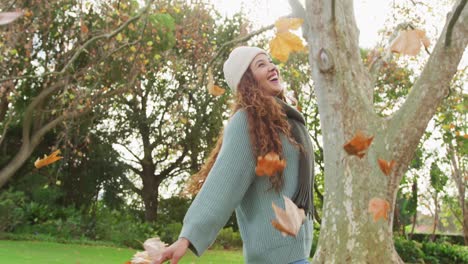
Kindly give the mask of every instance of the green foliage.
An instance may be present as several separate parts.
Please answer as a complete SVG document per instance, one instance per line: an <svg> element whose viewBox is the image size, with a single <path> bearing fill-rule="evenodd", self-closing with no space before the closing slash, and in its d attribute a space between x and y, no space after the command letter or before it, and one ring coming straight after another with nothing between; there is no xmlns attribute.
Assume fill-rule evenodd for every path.
<svg viewBox="0 0 468 264"><path fill-rule="evenodd" d="M110 241L120 245L136 248L142 248L142 243L148 238L156 236L156 232L155 227L136 218L128 212L120 212L116 210L110 210L104 207L100 207L97 211L94 221L94 230L88 234L97 240Z"/></svg>
<svg viewBox="0 0 468 264"><path fill-rule="evenodd" d="M232 227L227 227L229 228L223 228L219 233L214 244L215 247L220 247L224 249L242 248L242 241L239 232L233 231Z"/></svg>
<svg viewBox="0 0 468 264"><path fill-rule="evenodd" d="M24 222L25 218L25 214L22 208L26 198L23 192L18 191L14 191L10 189L11 190L5 190L0 192L0 232L8 231L12 231L16 226Z"/></svg>
<svg viewBox="0 0 468 264"><path fill-rule="evenodd" d="M404 262L419 263L423 263L422 261L424 257L424 253L422 250L422 246L421 244L417 242L396 237L394 240L396 250Z"/></svg>
<svg viewBox="0 0 468 264"><path fill-rule="evenodd" d="M431 163L430 174L430 181L431 185L435 190L437 192L442 192L448 180L448 178L445 174L439 167L436 162Z"/></svg>
<svg viewBox="0 0 468 264"><path fill-rule="evenodd" d="M177 240L182 229L182 223L177 222L174 222L163 225L159 225L157 233L161 240L162 241L166 243L171 244Z"/></svg>
<svg viewBox="0 0 468 264"><path fill-rule="evenodd" d="M464 246L454 245L446 243L418 242L404 239L399 237L395 237L394 240L397 252L404 262L415 263L447 264L458 263L468 263L468 248Z"/></svg>
<svg viewBox="0 0 468 264"><path fill-rule="evenodd" d="M169 223L174 222L182 223L184 217L192 201L187 198L177 196L173 196L166 199L160 199L158 206L158 215L157 222L158 226L164 226Z"/></svg>
<svg viewBox="0 0 468 264"><path fill-rule="evenodd" d="M445 263L449 264L454 263L468 263L468 248L464 246L453 245L446 243L435 243L429 242L423 244L422 248L425 254L432 259L437 259L438 262L429 262L432 263Z"/></svg>

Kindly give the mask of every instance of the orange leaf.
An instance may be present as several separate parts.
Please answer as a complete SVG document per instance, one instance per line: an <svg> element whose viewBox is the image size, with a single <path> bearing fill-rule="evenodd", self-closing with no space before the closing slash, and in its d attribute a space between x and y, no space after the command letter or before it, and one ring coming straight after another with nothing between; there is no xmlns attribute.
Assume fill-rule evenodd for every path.
<svg viewBox="0 0 468 264"><path fill-rule="evenodd" d="M360 131L358 131L352 139L347 143L344 146L345 151L349 154L359 156L357 157L362 158L365 154L364 152L367 150L371 143L374 137L367 137Z"/></svg>
<svg viewBox="0 0 468 264"><path fill-rule="evenodd" d="M215 96L219 96L223 94L224 94L225 90L222 88L214 84L214 80L211 67L208 70L208 86L207 84L208 91L211 95Z"/></svg>
<svg viewBox="0 0 468 264"><path fill-rule="evenodd" d="M382 218L386 220L388 220L388 212L390 208L390 206L389 202L383 199L379 198L372 198L369 202L368 208L368 212L372 213L374 222L376 222L380 219Z"/></svg>
<svg viewBox="0 0 468 264"><path fill-rule="evenodd" d="M37 159L34 164L36 168L40 168L46 166L55 162L63 158L64 157L58 156L60 154L60 150L56 150L48 156L44 155L44 158L42 159Z"/></svg>
<svg viewBox="0 0 468 264"><path fill-rule="evenodd" d="M280 18L275 22L275 26L277 30L277 32L285 32L291 29L291 30L295 30L299 28L303 23L303 19L299 18Z"/></svg>
<svg viewBox="0 0 468 264"><path fill-rule="evenodd" d="M301 226L305 219L305 213L303 209L299 209L287 196L283 196L285 203L285 210L284 210L277 206L272 201L272 206L276 216L276 219L271 222L274 228L275 228L281 232L283 236L289 235L295 237L300 229Z"/></svg>
<svg viewBox="0 0 468 264"><path fill-rule="evenodd" d="M225 91L226 90L216 85L212 85L214 86L209 87L209 93L213 95L214 96L219 96L223 94L224 94Z"/></svg>
<svg viewBox="0 0 468 264"><path fill-rule="evenodd" d="M416 56L419 52L422 44L427 48L430 44L429 40L426 36L424 31L416 29L414 30L410 30L400 31L398 36L394 39L390 45L390 49L392 52L404 54L412 56Z"/></svg>
<svg viewBox="0 0 468 264"><path fill-rule="evenodd" d="M283 62L287 61L291 52L300 51L304 51L304 46L301 39L299 37L288 31L283 32L278 32L274 38L269 43L270 47L271 55L275 58Z"/></svg>
<svg viewBox="0 0 468 264"><path fill-rule="evenodd" d="M286 162L285 160L281 160L279 159L279 155L273 152L268 152L264 157L260 156L258 157L257 161L257 165L255 171L258 176L262 176L266 175L271 177L272 176L278 172L283 171L286 166Z"/></svg>
<svg viewBox="0 0 468 264"><path fill-rule="evenodd" d="M395 164L395 162L396 161L392 160L389 162L388 162L385 160L379 158L378 161L379 166L383 173L387 176L389 176Z"/></svg>

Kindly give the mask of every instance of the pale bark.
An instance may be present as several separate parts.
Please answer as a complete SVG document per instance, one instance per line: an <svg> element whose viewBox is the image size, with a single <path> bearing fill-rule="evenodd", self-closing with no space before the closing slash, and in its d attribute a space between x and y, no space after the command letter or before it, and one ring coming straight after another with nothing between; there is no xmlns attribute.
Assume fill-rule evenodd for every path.
<svg viewBox="0 0 468 264"><path fill-rule="evenodd" d="M468 176L466 171L464 171L465 175L463 175L459 167L459 162L458 162L456 153L451 143L449 143L448 152L450 159L450 163L452 168L452 172L451 174L452 178L456 184L458 191L459 196L458 198L459 204L462 210L462 225L463 229L464 241L465 245L468 245L468 202L465 198L466 188L466 184L467 180L466 179Z"/></svg>
<svg viewBox="0 0 468 264"><path fill-rule="evenodd" d="M394 248L392 233L393 214L398 185L410 162L419 141L429 121L435 113L437 106L448 91L449 83L455 72L468 41L468 11L465 7L453 28L451 45L445 48L445 34L447 25L432 52L430 59L401 109L388 119L379 118L373 108L373 85L371 76L361 60L358 42L359 31L356 26L352 0L306 0L306 10L302 10L297 0L291 0L291 5L295 10L295 14L305 14L303 31L309 46L309 61L311 66L321 121L321 126L323 137L325 172L325 193L323 209L323 216L318 247L312 263L403 263ZM347 154L342 147L360 130L370 136L374 136L374 140L367 153L362 159ZM389 219L374 221L368 210L368 202L375 197L386 199L390 204ZM396 165L390 176L385 176L378 167L377 158L396 161Z"/></svg>

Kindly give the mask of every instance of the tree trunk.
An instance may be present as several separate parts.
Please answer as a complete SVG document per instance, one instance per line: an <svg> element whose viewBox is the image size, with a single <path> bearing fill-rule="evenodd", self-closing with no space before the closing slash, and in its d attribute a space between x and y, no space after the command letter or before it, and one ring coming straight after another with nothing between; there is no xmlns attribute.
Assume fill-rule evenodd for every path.
<svg viewBox="0 0 468 264"><path fill-rule="evenodd" d="M459 167L459 159L457 159L457 153L452 145L449 141L449 146L447 150L450 157L450 162L452 169L451 177L455 181L458 191L459 199L459 204L462 211L463 220L462 220L464 240L465 245L468 245L468 203L465 198L466 186L467 179L466 172L464 176Z"/></svg>
<svg viewBox="0 0 468 264"><path fill-rule="evenodd" d="M414 234L415 227L417 223L417 210L416 210L414 215L413 218L411 232L409 235L409 238L412 239Z"/></svg>
<svg viewBox="0 0 468 264"><path fill-rule="evenodd" d="M464 240L465 246L468 246L468 203L464 201L466 200L463 197L463 201L464 205L462 208L463 214L463 228Z"/></svg>
<svg viewBox="0 0 468 264"><path fill-rule="evenodd" d="M433 242L435 241L436 233L435 235L437 228L439 219L438 218L439 211L438 198L438 194L436 191L434 198L435 206L435 210L433 226L433 231L431 237L431 241Z"/></svg>
<svg viewBox="0 0 468 264"><path fill-rule="evenodd" d="M143 185L142 192L141 192L145 207L145 222L155 222L157 218L158 198L158 192L160 181L158 181L155 175L155 167L152 161L146 163L143 159L142 164L143 169L140 175L142 179Z"/></svg>
<svg viewBox="0 0 468 264"><path fill-rule="evenodd" d="M461 16L453 26L450 47L445 47L445 39L447 24L424 70L412 89L405 103L394 115L385 119L378 116L373 109L373 87L372 78L362 62L358 42L359 33L354 17L352 0L306 0L306 9L302 7L298 0L290 0L293 13L304 18L303 33L309 45L309 57L320 116L323 137L325 173L325 192L321 230L317 249L312 263L403 263L395 250L392 235L393 215L398 186L413 156L421 137L425 130L437 107L448 91L449 83L453 76L468 41L468 24L459 21L465 21L468 16L467 8L463 9ZM359 130L374 138L364 157L351 156L344 151L343 147ZM373 197L388 201L387 219L382 218L375 221L369 211L369 203ZM388 161L394 160L396 164L387 177L378 166L378 158Z"/></svg>

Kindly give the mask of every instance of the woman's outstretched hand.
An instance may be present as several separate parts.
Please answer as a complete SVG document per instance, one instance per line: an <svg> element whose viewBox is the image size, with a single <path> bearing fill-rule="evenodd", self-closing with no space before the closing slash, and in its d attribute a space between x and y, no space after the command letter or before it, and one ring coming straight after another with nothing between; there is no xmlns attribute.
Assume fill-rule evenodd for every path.
<svg viewBox="0 0 468 264"><path fill-rule="evenodd" d="M160 258L155 260L152 264L160 264L169 259L171 264L177 264L180 259L184 256L190 244L190 241L185 238L180 238L175 242L171 245L165 249L163 251Z"/></svg>

